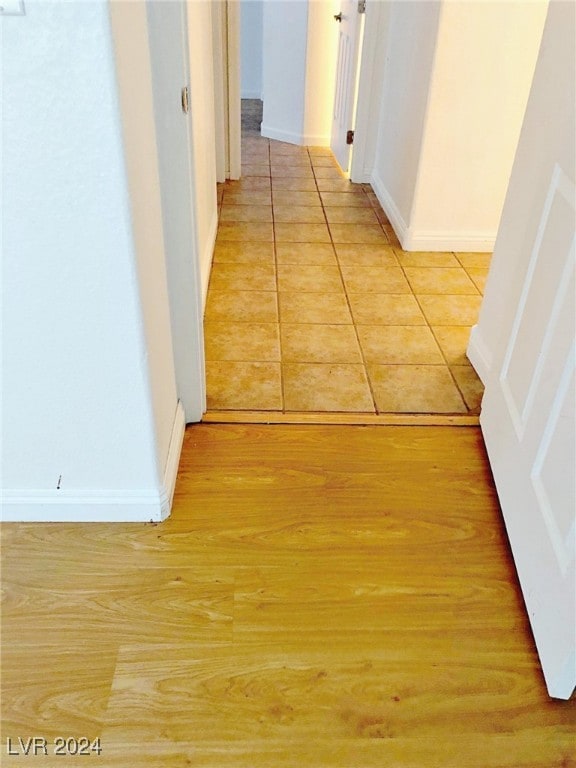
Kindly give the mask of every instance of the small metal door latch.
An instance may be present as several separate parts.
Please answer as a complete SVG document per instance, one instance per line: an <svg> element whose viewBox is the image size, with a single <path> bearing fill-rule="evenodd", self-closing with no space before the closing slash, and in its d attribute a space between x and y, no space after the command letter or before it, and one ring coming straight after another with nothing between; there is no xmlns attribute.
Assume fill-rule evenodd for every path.
<svg viewBox="0 0 576 768"><path fill-rule="evenodd" d="M366 12L366 0L358 0L358 13L361 14L365 14Z"/></svg>
<svg viewBox="0 0 576 768"><path fill-rule="evenodd" d="M338 14L334 15L334 19L339 22L342 22L343 15L340 11Z"/></svg>
<svg viewBox="0 0 576 768"><path fill-rule="evenodd" d="M354 140L354 130L348 130L346 134L346 144L348 145L352 145Z"/></svg>
<svg viewBox="0 0 576 768"><path fill-rule="evenodd" d="M189 110L189 96L188 87L186 86L181 89L181 104L183 113L188 114Z"/></svg>

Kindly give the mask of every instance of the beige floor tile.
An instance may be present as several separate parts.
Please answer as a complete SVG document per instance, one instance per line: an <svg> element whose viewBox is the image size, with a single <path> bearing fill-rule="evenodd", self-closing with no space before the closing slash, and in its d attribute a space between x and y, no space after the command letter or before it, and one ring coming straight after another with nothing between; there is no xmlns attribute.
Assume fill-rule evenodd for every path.
<svg viewBox="0 0 576 768"><path fill-rule="evenodd" d="M472 267L489 268L492 256L492 253L477 252L473 253L468 253L456 252L455 255L464 268Z"/></svg>
<svg viewBox="0 0 576 768"><path fill-rule="evenodd" d="M458 261L452 253L444 252L407 252L397 248L396 254L401 265L405 267L418 267L455 268L460 266Z"/></svg>
<svg viewBox="0 0 576 768"><path fill-rule="evenodd" d="M283 155L302 156L308 156L307 148L302 146L274 140L270 141L270 152L271 156Z"/></svg>
<svg viewBox="0 0 576 768"><path fill-rule="evenodd" d="M338 206L334 206L325 208L327 220L330 225L335 224L374 224L379 226L379 222L374 210L370 207Z"/></svg>
<svg viewBox="0 0 576 768"><path fill-rule="evenodd" d="M400 267L370 267L351 265L342 265L341 269L345 284L348 293L386 293L407 294L411 293L409 285Z"/></svg>
<svg viewBox="0 0 576 768"><path fill-rule="evenodd" d="M354 363L358 364L362 362L360 350L353 325L319 324L291 324L283 322L280 327L282 358L283 362L295 362Z"/></svg>
<svg viewBox="0 0 576 768"><path fill-rule="evenodd" d="M405 267L405 274L415 294L458 294L477 295L478 291L475 285L470 279L463 268L409 267Z"/></svg>
<svg viewBox="0 0 576 768"><path fill-rule="evenodd" d="M239 191L225 190L223 200L225 204L249 206L271 205L271 191L269 190L264 191L252 190Z"/></svg>
<svg viewBox="0 0 576 768"><path fill-rule="evenodd" d="M363 190L354 189L343 192L334 192L326 191L321 193L322 204L326 207L366 207L372 209L367 196Z"/></svg>
<svg viewBox="0 0 576 768"><path fill-rule="evenodd" d="M468 267L466 271L471 279L474 283L482 295L484 294L487 277L489 272L489 268L475 267Z"/></svg>
<svg viewBox="0 0 576 768"><path fill-rule="evenodd" d="M214 263L259 263L274 264L274 243L221 241L216 243L213 258Z"/></svg>
<svg viewBox="0 0 576 768"><path fill-rule="evenodd" d="M345 265L374 266L398 266L398 262L394 251L391 246L387 245L361 244L343 244L337 243L335 248L340 264Z"/></svg>
<svg viewBox="0 0 576 768"><path fill-rule="evenodd" d="M374 413L374 405L363 365L343 364L309 364L287 363L283 367L285 411L350 412Z"/></svg>
<svg viewBox="0 0 576 768"><path fill-rule="evenodd" d="M321 206L320 197L318 193L313 191L289 190L282 190L276 191L274 186L273 193L273 205L276 206Z"/></svg>
<svg viewBox="0 0 576 768"><path fill-rule="evenodd" d="M279 165L271 165L271 174L272 178L291 178L295 177L312 179L314 178L311 166L289 165L277 166Z"/></svg>
<svg viewBox="0 0 576 768"><path fill-rule="evenodd" d="M237 205L224 203L220 213L220 222L272 222L272 205Z"/></svg>
<svg viewBox="0 0 576 768"><path fill-rule="evenodd" d="M410 294L368 294L352 293L348 296L351 306L353 317L356 324L379 325L426 325L426 321L415 298Z"/></svg>
<svg viewBox="0 0 576 768"><path fill-rule="evenodd" d="M383 325L359 325L357 329L363 356L367 363L378 363L395 365L400 364L418 364L429 365L444 364L444 359L431 331L428 326L418 325L397 326Z"/></svg>
<svg viewBox="0 0 576 768"><path fill-rule="evenodd" d="M208 293L205 315L206 321L221 321L278 323L278 317L277 296L275 291L220 291L211 289Z"/></svg>
<svg viewBox="0 0 576 768"><path fill-rule="evenodd" d="M330 224L330 232L334 243L371 243L383 245L388 244L388 240L382 228L379 224Z"/></svg>
<svg viewBox="0 0 576 768"><path fill-rule="evenodd" d="M320 192L347 193L352 193L363 192L361 186L349 181L348 179L342 178L335 180L333 179L316 177L317 186Z"/></svg>
<svg viewBox="0 0 576 768"><path fill-rule="evenodd" d="M274 237L272 224L266 223L246 223L221 223L218 228L217 242L228 241L243 241L266 242L273 242Z"/></svg>
<svg viewBox="0 0 576 768"><path fill-rule="evenodd" d="M279 363L247 362L223 361L225 362L207 362L206 369L207 391L207 408L216 410L220 409L229 410L282 410L282 399L281 368Z"/></svg>
<svg viewBox="0 0 576 768"><path fill-rule="evenodd" d="M390 222L386 214L383 209L379 206L373 206L373 209L376 215L379 222L383 225L390 225Z"/></svg>
<svg viewBox="0 0 576 768"><path fill-rule="evenodd" d="M369 364L367 368L379 413L466 413L467 409L449 371L448 366L406 365L383 365Z"/></svg>
<svg viewBox="0 0 576 768"><path fill-rule="evenodd" d="M274 265L249 263L245 264L215 263L212 267L210 282L210 290L216 290L227 291L236 290L259 291L276 291L276 281Z"/></svg>
<svg viewBox="0 0 576 768"><path fill-rule="evenodd" d="M206 359L210 361L274 362L280 362L279 331L277 323L224 322L208 321L205 324L205 337Z"/></svg>
<svg viewBox="0 0 576 768"><path fill-rule="evenodd" d="M343 293L305 293L301 292L293 293L279 292L280 318L282 323L309 323L332 324L352 324L352 319L346 298Z"/></svg>
<svg viewBox="0 0 576 768"><path fill-rule="evenodd" d="M282 168L296 166L303 166L309 169L311 168L311 162L307 153L285 154L277 154L272 154L270 163L272 167Z"/></svg>
<svg viewBox="0 0 576 768"><path fill-rule="evenodd" d="M232 191L241 191L254 190L258 191L266 190L270 190L271 186L271 181L269 177L258 177L254 176L252 177L246 177L242 179L226 182L226 188Z"/></svg>
<svg viewBox="0 0 576 768"><path fill-rule="evenodd" d="M343 293L344 289L338 267L326 265L313 266L301 265L296 268L292 265L278 264L277 271L278 287L279 291L292 292L308 292Z"/></svg>
<svg viewBox="0 0 576 768"><path fill-rule="evenodd" d="M327 155L333 158L333 154L330 147L325 146L308 146L307 148L310 156L316 156Z"/></svg>
<svg viewBox="0 0 576 768"><path fill-rule="evenodd" d="M241 167L241 173L243 177L268 177L271 175L270 170L270 165L266 163L260 164L245 164L243 163Z"/></svg>
<svg viewBox="0 0 576 768"><path fill-rule="evenodd" d="M297 225L285 223L275 223L274 230L276 242L307 242L311 243L318 242L330 243L330 235L326 224L299 224Z"/></svg>
<svg viewBox="0 0 576 768"><path fill-rule="evenodd" d="M448 364L451 365L464 365L468 364L468 360L466 356L466 352L470 336L471 327L465 326L450 326L433 326L432 330Z"/></svg>
<svg viewBox="0 0 576 768"><path fill-rule="evenodd" d="M417 299L428 322L431 326L452 325L460 325L471 326L476 323L482 300L481 296L452 295L448 296L430 295L417 295Z"/></svg>
<svg viewBox="0 0 576 768"><path fill-rule="evenodd" d="M318 179L334 181L347 180L345 176L337 165L335 164L331 166L318 165L314 166L314 176Z"/></svg>
<svg viewBox="0 0 576 768"><path fill-rule="evenodd" d="M328 265L337 266L336 256L332 244L324 243L276 243L276 256L278 264L290 264L294 265L301 264L311 266Z"/></svg>
<svg viewBox="0 0 576 768"><path fill-rule="evenodd" d="M241 162L247 164L256 164L269 163L270 154L268 145L258 145L246 148L242 147L241 154Z"/></svg>
<svg viewBox="0 0 576 768"><path fill-rule="evenodd" d="M272 180L272 189L275 193L281 191L291 191L314 192L316 197L314 204L319 206L320 202L318 194L315 180L310 178L292 177L274 177Z"/></svg>
<svg viewBox="0 0 576 768"><path fill-rule="evenodd" d="M317 223L326 224L322 207L312 206L282 205L274 204L274 221L278 223Z"/></svg>
<svg viewBox="0 0 576 768"><path fill-rule="evenodd" d="M321 166L325 167L338 168L337 163L333 156L326 154L319 155L317 154L311 154L311 158L312 164L315 168Z"/></svg>
<svg viewBox="0 0 576 768"><path fill-rule="evenodd" d="M382 227L385 233L389 243L396 248L401 248L401 244L391 224L383 223Z"/></svg>
<svg viewBox="0 0 576 768"><path fill-rule="evenodd" d="M450 369L454 377L468 407L472 411L479 412L480 410L484 388L482 383L472 366L468 365L451 366Z"/></svg>

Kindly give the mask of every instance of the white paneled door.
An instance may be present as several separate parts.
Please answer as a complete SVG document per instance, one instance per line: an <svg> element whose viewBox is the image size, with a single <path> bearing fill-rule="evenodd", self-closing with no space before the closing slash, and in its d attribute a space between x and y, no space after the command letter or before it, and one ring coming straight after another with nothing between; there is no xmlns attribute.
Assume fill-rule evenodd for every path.
<svg viewBox="0 0 576 768"><path fill-rule="evenodd" d="M331 148L342 170L347 173L350 165L351 145L348 139L348 132L353 130L354 115L357 85L357 77L363 14L363 3L356 0L341 0L340 11L334 18L334 22L338 27L339 40L337 58L335 95L334 100L331 137Z"/></svg>
<svg viewBox="0 0 576 768"><path fill-rule="evenodd" d="M502 329L508 339L497 386L487 387L482 409L481 422L500 498L516 566L549 693L555 698L568 699L576 686L576 511L575 322L575 269L576 261L575 238L576 200L574 182L557 163L550 171L548 189L535 238L532 244L518 304L510 329Z"/></svg>
<svg viewBox="0 0 576 768"><path fill-rule="evenodd" d="M198 248L194 217L194 203L192 186L191 133L189 107L189 89L190 85L187 32L186 7L183 0L168 2L156 0L147 4L150 49L159 168L159 178L162 202L164 238L171 317L172 335L178 396L184 406L187 422L198 422L205 411L205 389L203 329Z"/></svg>

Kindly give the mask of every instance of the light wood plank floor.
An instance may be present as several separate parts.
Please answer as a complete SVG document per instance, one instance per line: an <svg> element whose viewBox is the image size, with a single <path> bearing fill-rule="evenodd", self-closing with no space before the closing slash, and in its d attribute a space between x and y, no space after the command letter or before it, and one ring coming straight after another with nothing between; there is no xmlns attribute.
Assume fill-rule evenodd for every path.
<svg viewBox="0 0 576 768"><path fill-rule="evenodd" d="M199 766L203 768L544 768L576 766L576 701L556 702L547 698L478 428L423 427L264 426L266 425L197 425L188 429L172 517L161 525L6 524L2 527L3 613L1 766L91 765L118 768ZM7 756L6 738L101 737L101 756L63 758Z"/></svg>

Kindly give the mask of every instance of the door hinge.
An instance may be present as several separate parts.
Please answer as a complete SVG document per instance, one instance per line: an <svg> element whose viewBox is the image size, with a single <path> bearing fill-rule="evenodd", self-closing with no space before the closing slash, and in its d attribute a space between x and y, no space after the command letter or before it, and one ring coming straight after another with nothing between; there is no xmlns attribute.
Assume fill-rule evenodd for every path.
<svg viewBox="0 0 576 768"><path fill-rule="evenodd" d="M365 14L366 10L366 0L358 0L358 13L361 14Z"/></svg>
<svg viewBox="0 0 576 768"><path fill-rule="evenodd" d="M346 134L346 144L348 145L352 145L354 140L354 130L348 130Z"/></svg>
<svg viewBox="0 0 576 768"><path fill-rule="evenodd" d="M181 102L182 110L186 115L189 111L189 96L188 87L186 86L181 89Z"/></svg>

